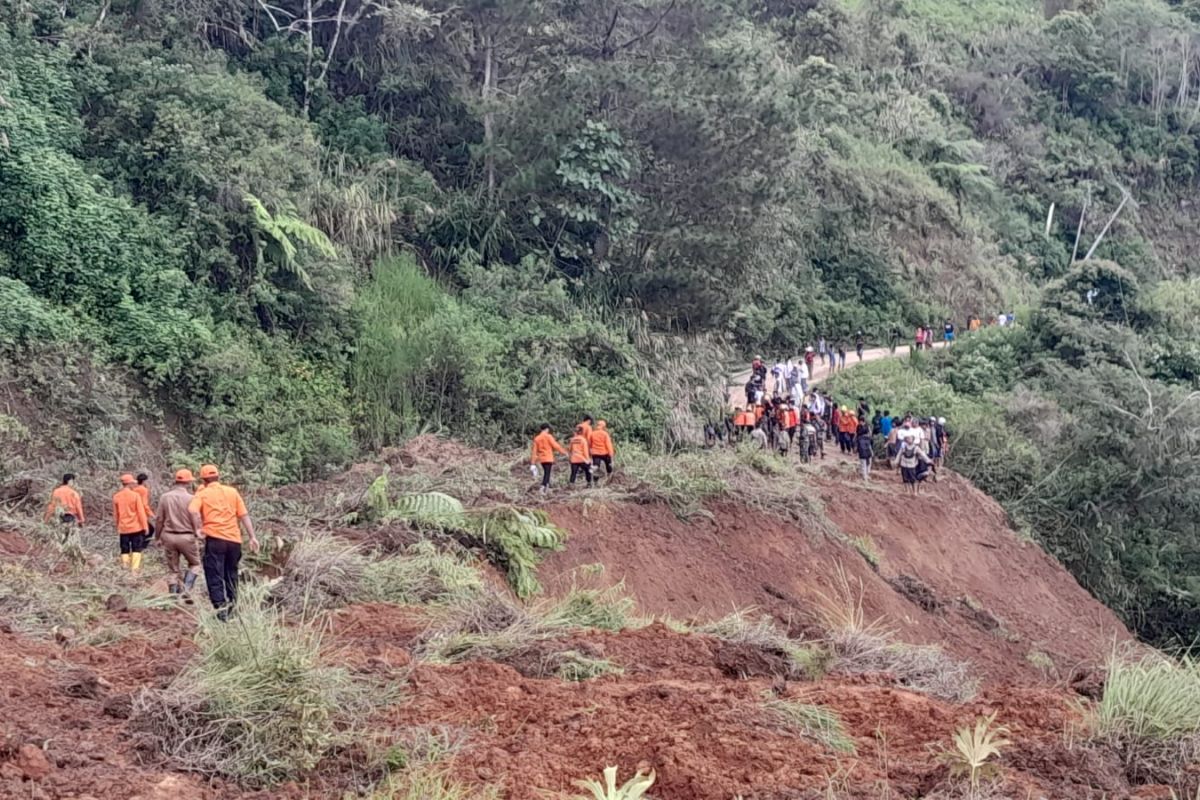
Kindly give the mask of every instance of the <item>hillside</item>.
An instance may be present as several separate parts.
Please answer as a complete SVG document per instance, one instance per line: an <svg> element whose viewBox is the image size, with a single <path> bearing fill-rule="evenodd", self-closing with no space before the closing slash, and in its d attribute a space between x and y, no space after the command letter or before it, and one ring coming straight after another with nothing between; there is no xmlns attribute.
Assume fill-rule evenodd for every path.
<svg viewBox="0 0 1200 800"><path fill-rule="evenodd" d="M389 513L374 522L383 491L402 510L410 491L453 490L474 514L517 500L536 510L520 460L426 437L326 481L253 493L249 504L274 543L265 559L252 562L284 616L260 609L252 594L240 624L215 627L205 607L166 602L153 555L145 577L131 578L107 565L111 538L102 522L85 527L77 554L19 512L6 518L0 544L0 670L5 708L0 790L5 796L118 798L363 796L377 800L568 796L574 781L616 764L625 778L641 767L657 771L653 796L662 800L798 797L969 797L940 755L956 730L994 712L1011 740L987 784L990 797L1105 798L1159 796L1167 783L1187 789L1193 773L1147 773L1118 740L1095 737L1092 718L1111 658L1130 638L1123 626L1038 547L1010 530L998 506L953 474L920 499L902 496L892 476L864 487L837 458L819 470L716 451L676 464L633 461L629 473L605 489L562 493L544 507L567 537L535 570L546 592L521 608L512 597L496 550L447 518ZM288 694L309 681L307 670L335 670L315 679L371 689L353 701L357 720L335 712L350 741L308 716L318 746L310 763L296 751L282 757L294 765L274 781L237 777L250 743L214 736L203 705L189 712L188 692L226 691L200 688L188 676L220 668L216 654L244 639L258 652L234 674L257 685L255 705L276 702L274 677L251 666L309 630L322 631L311 667L288 666ZM693 476L701 468L734 482L686 500L645 481L662 466ZM175 718L187 719L199 751L169 732ZM255 740L260 748L289 729L271 725ZM293 719L286 704L271 719Z"/></svg>

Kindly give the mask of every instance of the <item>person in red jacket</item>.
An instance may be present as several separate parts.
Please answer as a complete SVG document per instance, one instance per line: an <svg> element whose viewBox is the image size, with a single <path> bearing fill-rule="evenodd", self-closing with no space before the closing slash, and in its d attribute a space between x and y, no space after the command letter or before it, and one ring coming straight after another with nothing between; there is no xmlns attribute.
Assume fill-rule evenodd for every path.
<svg viewBox="0 0 1200 800"><path fill-rule="evenodd" d="M589 437L589 447L595 479L599 481L601 464L605 467L605 476L611 476L613 472L613 458L615 454L615 448L611 437L607 430L607 424L605 420L599 420Z"/></svg>
<svg viewBox="0 0 1200 800"><path fill-rule="evenodd" d="M569 442L569 459L571 466L570 483L574 484L579 474L583 474L588 486L592 486L593 478L591 468L591 458L589 442L589 436L584 425L576 426L574 435Z"/></svg>
<svg viewBox="0 0 1200 800"><path fill-rule="evenodd" d="M546 493L550 485L552 471L556 452L565 455L569 454L554 437L549 424L541 424L538 434L534 437L532 445L531 463L535 468L541 466L542 473L541 493Z"/></svg>

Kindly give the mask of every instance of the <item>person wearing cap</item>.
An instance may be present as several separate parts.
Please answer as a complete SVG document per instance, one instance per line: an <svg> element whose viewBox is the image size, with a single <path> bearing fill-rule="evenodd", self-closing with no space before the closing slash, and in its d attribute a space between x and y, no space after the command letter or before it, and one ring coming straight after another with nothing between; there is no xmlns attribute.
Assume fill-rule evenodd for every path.
<svg viewBox="0 0 1200 800"><path fill-rule="evenodd" d="M134 572L140 571L142 560L142 553L146 545L146 534L148 527L146 508L142 498L134 489L136 481L133 475L127 473L120 476L122 487L113 497L113 509L114 521L119 540L119 549L122 565Z"/></svg>
<svg viewBox="0 0 1200 800"><path fill-rule="evenodd" d="M188 604L192 604L191 592L200 573L200 560L197 536L189 506L193 498L191 488L195 478L191 470L184 468L175 471L174 486L160 497L158 509L156 540L161 546L167 563L169 592L173 595L181 595ZM186 561L186 567L181 586L180 557Z"/></svg>
<svg viewBox="0 0 1200 800"><path fill-rule="evenodd" d="M64 525L64 539L68 536L71 526L82 526L85 520L81 496L71 485L76 476L72 473L65 473L60 485L54 489L44 515L44 521L48 522L55 517Z"/></svg>
<svg viewBox="0 0 1200 800"><path fill-rule="evenodd" d="M247 533L251 552L259 552L259 542L243 499L238 490L219 482L219 470L213 464L201 466L200 473L203 489L193 496L188 506L194 528L205 542L203 561L206 584L211 602L220 620L227 621L237 597L239 564L242 554L242 527Z"/></svg>

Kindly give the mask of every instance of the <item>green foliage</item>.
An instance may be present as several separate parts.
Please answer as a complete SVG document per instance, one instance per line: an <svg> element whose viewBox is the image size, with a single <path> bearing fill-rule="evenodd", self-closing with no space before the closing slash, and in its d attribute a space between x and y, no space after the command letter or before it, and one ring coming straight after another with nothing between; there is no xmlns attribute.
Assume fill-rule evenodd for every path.
<svg viewBox="0 0 1200 800"><path fill-rule="evenodd" d="M410 547L403 555L375 560L365 566L358 597L363 600L389 602L400 604L451 604L472 599L484 590L483 577L478 569L452 553L441 551L430 541L420 541Z"/></svg>
<svg viewBox="0 0 1200 800"><path fill-rule="evenodd" d="M505 506L465 510L458 500L442 493L432 492L422 494L401 496L393 505L386 518L407 520L418 526L443 530L479 546L507 573L508 581L518 597L525 599L539 592L541 587L536 578L536 567L541 557L539 551L561 549L567 533L552 524L544 511Z"/></svg>
<svg viewBox="0 0 1200 800"><path fill-rule="evenodd" d="M618 786L617 781L617 767L609 766L603 771L604 779L603 783L592 779L575 782L577 786L586 791L588 795L578 797L577 800L623 800L641 800L653 785L655 781L655 774L653 770L648 773L638 772L626 782Z"/></svg>
<svg viewBox="0 0 1200 800"><path fill-rule="evenodd" d="M1094 727L1100 736L1115 735L1137 739L1169 739L1200 734L1200 664L1185 656L1178 660L1155 655L1138 658L1116 655L1109 661L1104 693L1095 710Z"/></svg>

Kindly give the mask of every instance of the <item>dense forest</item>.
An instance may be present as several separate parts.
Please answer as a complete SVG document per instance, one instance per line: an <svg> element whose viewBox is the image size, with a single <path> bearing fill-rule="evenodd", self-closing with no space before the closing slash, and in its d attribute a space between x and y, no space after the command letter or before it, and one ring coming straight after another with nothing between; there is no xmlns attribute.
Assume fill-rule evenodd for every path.
<svg viewBox="0 0 1200 800"><path fill-rule="evenodd" d="M0 7L0 345L7 411L0 414L0 446L20 457L117 465L151 428L160 457L215 458L267 483L304 480L421 430L443 430L488 445L520 443L535 424L602 410L625 440L668 449L691 439L730 363L755 349L780 355L821 334L834 338L1015 308L1026 322L1022 339L966 348L936 366L894 368L892 394L934 383L984 430L1013 433L962 451L961 466L1002 499L1095 590L1156 639L1195 630L1200 583L1195 462L1198 288L1190 281L1200 210L1194 207L1200 162L1200 3L1147 0L639 0L11 0Z"/></svg>

